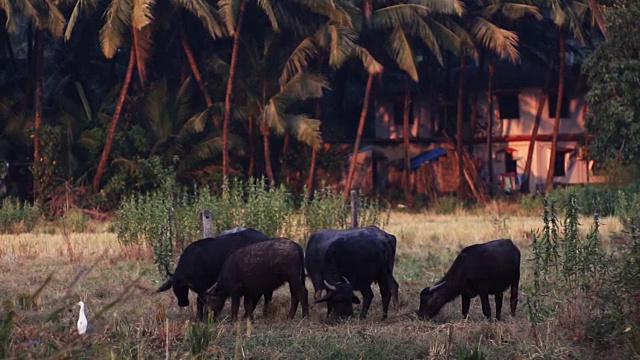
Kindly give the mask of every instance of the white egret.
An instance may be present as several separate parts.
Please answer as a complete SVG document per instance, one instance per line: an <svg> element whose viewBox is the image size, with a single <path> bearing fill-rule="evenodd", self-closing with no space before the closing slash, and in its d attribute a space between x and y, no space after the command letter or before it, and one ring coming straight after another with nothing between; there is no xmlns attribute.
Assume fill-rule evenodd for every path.
<svg viewBox="0 0 640 360"><path fill-rule="evenodd" d="M83 334L85 333L87 329L88 323L85 313L84 306L85 305L83 301L81 301L76 304L80 306L79 315L79 317L77 323L78 334Z"/></svg>

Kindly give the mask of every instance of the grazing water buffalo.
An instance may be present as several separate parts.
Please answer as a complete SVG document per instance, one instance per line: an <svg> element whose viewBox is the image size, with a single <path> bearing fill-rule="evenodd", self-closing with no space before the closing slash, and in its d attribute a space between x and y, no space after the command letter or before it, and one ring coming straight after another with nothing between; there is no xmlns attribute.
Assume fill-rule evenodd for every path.
<svg viewBox="0 0 640 360"><path fill-rule="evenodd" d="M396 245L396 237L386 232L375 226L368 226L362 228L338 230L334 229L325 229L314 232L310 237L306 249L306 268L314 288L314 298L316 301L321 298L323 290L327 290L324 280L324 266L325 254L330 245L338 239L343 238L347 239L364 235L367 235L374 239L382 240L387 249L385 252L388 256L387 262L390 267L389 276L386 280L389 284L394 306L398 306L398 284L393 275L393 270L395 261Z"/></svg>
<svg viewBox="0 0 640 360"><path fill-rule="evenodd" d="M245 318L249 317L253 321L253 311L257 302L263 293L271 293L285 282L289 283L291 297L290 318L294 317L299 303L301 302L303 318L308 316L308 292L305 286L304 257L302 246L288 239L282 238L277 238L268 241L252 244L237 250L228 257L215 284L207 291L208 297L207 301L217 318L223 308L227 298L231 296L232 308L231 312L233 320L237 319L240 297L244 297Z"/></svg>
<svg viewBox="0 0 640 360"><path fill-rule="evenodd" d="M520 274L520 252L510 239L498 239L486 243L469 246L463 249L443 278L432 287L423 289L420 295L420 306L417 314L420 319L431 318L436 315L445 304L453 300L460 295L462 299L462 315L466 318L469 311L471 298L479 295L481 300L483 314L488 318L492 316L488 295L495 295L496 311L496 319L500 320L503 297L503 293L510 285L511 289L511 315L515 316L518 298L518 290Z"/></svg>
<svg viewBox="0 0 640 360"><path fill-rule="evenodd" d="M353 291L359 290L364 298L360 317L365 319L374 295L370 285L374 282L378 282L382 299L383 311L383 320L387 317L389 304L391 297L391 259L391 250L387 242L371 235L363 234L346 238L340 238L332 242L327 249L324 255L323 271L324 275L323 283L327 289L327 294L315 302L327 302L328 315L340 318L346 318L353 315L353 303L359 303L358 299L353 295Z"/></svg>
<svg viewBox="0 0 640 360"><path fill-rule="evenodd" d="M197 317L202 320L206 314L205 302L206 291L214 284L227 257L236 250L248 245L258 242L265 241L269 239L266 235L254 229L249 228L243 230L223 235L213 238L207 238L196 241L186 247L180 257L174 274L168 273L169 279L157 289L157 292L163 292L172 288L180 307L189 306L188 292L190 288L198 295L197 306ZM265 294L265 307L267 306L272 294Z"/></svg>

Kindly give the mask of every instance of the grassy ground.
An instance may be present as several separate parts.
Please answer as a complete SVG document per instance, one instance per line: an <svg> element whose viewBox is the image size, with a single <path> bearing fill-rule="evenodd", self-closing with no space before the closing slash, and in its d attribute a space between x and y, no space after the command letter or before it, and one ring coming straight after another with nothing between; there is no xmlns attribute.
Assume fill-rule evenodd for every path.
<svg viewBox="0 0 640 360"><path fill-rule="evenodd" d="M290 298L285 287L275 293L272 314L263 315L261 305L256 311L254 324L222 322L209 325L194 322L194 307L180 310L172 293L155 294L154 290L164 280L157 274L149 248L120 248L114 233L103 232L62 235L30 234L15 236L0 236L0 296L4 326L0 331L0 358L189 358L198 354L204 358L369 359L458 358L462 359L595 358L615 358L615 348L602 356L596 345L583 340L578 326L580 314L573 314L574 322L562 317L551 319L534 329L527 318L522 294L516 318L505 315L502 322L494 323L483 319L478 298L473 300L469 320L461 321L459 298L447 305L434 321L418 322L413 314L418 306L419 292L442 276L459 250L465 246L500 237L510 237L523 251L522 287L526 286L530 275L527 260L529 230L542 227L538 217L510 216L507 211L495 208L478 215L465 213L446 215L392 213L386 230L398 236L398 252L395 276L400 284L400 307L392 310L388 320L382 322L378 288L368 319L333 325L324 323L326 307L312 304L310 319L300 319L300 309L294 321L286 318ZM87 304L90 331L84 336L78 336L75 332L79 299ZM602 219L604 238L620 230L620 224L614 219ZM11 335L7 336L9 310L14 314ZM309 282L306 287L313 293ZM505 300L508 305L508 291Z"/></svg>

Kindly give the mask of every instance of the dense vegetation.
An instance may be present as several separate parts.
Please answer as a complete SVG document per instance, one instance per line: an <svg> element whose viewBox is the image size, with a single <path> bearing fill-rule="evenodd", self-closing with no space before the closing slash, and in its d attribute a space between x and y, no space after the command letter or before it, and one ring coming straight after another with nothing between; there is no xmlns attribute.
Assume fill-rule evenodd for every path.
<svg viewBox="0 0 640 360"><path fill-rule="evenodd" d="M101 210L115 209L125 194L157 188L149 166L155 156L192 189L204 184L218 190L225 176L247 178L266 176L271 184L282 184L295 193L314 186L317 168L324 179L340 169L342 156L323 149L323 140L356 140L356 148L370 129L369 98L375 94L406 94L417 91L459 106L440 128L462 146L462 128L469 125L463 104L474 94L465 94L464 72L473 66L483 73L501 61L514 62L520 60L548 65L559 80L565 73L579 71L579 66L565 69L564 53L572 54L578 65L602 39L606 19L612 18L610 34L612 50L600 51L615 59L620 48L616 41L634 24L613 19L633 18L631 5L618 1L614 12L591 1L562 0L523 2L507 0L474 1L424 0L321 0L317 1L283 0L258 1L248 0L173 0L168 2L119 0L2 0L0 4L0 118L0 159L10 164L12 182L6 185L9 194L46 203L52 216L73 207ZM610 149L632 148L625 136L608 138L606 146L596 142L593 149L604 157L614 156ZM605 104L612 93L601 91L598 103ZM595 63L614 63L597 57Z"/></svg>

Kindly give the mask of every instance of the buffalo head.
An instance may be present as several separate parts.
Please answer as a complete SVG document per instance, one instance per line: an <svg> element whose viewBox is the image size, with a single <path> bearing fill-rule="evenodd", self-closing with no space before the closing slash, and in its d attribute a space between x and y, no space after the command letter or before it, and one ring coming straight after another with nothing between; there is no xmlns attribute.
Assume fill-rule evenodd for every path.
<svg viewBox="0 0 640 360"><path fill-rule="evenodd" d="M172 288L175 295L178 300L178 306L183 307L189 306L188 292L189 290L188 286L184 285L185 284L180 284L174 280L174 276L166 269L168 277L167 281L158 288L156 292L163 292L168 290Z"/></svg>
<svg viewBox="0 0 640 360"><path fill-rule="evenodd" d="M325 280L323 281L327 289L327 292L325 296L315 301L316 303L327 302L330 313L330 315L343 319L353 316L353 304L360 304L360 300L353 294L354 289L347 279L343 277L346 282L339 282L333 285Z"/></svg>
<svg viewBox="0 0 640 360"><path fill-rule="evenodd" d="M425 320L425 319L434 317L440 310L446 301L443 301L443 297L437 290L447 283L444 281L429 288L424 288L420 294L420 304L419 309L416 314L420 320Z"/></svg>
<svg viewBox="0 0 640 360"><path fill-rule="evenodd" d="M220 285L219 287L216 281L206 292L206 299L207 304L213 312L215 317L219 315L223 308L228 295Z"/></svg>

